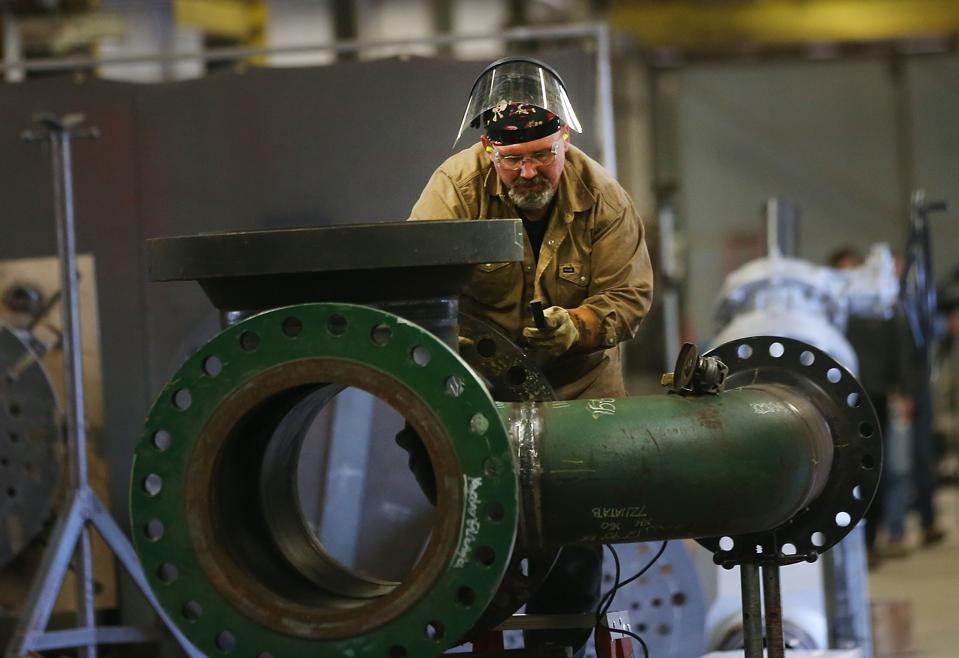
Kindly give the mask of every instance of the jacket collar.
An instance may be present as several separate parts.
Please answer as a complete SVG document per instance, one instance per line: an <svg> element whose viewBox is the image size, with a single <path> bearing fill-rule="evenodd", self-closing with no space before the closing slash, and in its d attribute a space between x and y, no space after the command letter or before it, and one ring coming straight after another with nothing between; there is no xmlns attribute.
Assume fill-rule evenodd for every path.
<svg viewBox="0 0 959 658"><path fill-rule="evenodd" d="M556 210L567 223L572 221L574 213L590 210L595 204L596 200L582 179L580 172L583 166L582 160L585 156L579 149L571 145L566 155L563 172L560 178L556 198ZM489 163L484 181L484 187L489 195L504 199L508 198L508 190L499 177L494 167Z"/></svg>

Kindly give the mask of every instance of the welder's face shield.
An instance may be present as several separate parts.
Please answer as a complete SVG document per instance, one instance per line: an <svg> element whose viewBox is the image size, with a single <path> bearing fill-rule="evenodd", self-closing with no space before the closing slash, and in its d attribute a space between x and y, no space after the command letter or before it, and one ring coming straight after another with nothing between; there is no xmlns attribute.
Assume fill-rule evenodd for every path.
<svg viewBox="0 0 959 658"><path fill-rule="evenodd" d="M502 63L493 63L475 82L454 146L462 136L468 126L475 128L485 128L485 121L495 121L508 105L518 103L533 105L555 114L574 131L582 133L582 129L562 82L557 74L544 65L524 60L509 60ZM491 113L484 119L486 112Z"/></svg>

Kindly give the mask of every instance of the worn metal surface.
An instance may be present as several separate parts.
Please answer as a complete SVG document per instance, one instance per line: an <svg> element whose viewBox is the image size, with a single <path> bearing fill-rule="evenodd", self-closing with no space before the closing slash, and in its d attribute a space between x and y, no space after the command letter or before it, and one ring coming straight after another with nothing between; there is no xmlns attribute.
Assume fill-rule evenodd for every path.
<svg viewBox="0 0 959 658"><path fill-rule="evenodd" d="M453 220L447 221L405 222L232 232L152 239L147 241L148 272L153 281L197 280L216 307L222 310L263 309L305 302L345 301L359 303L458 296L473 272L472 265L490 262L520 261L523 257L522 225L519 220Z"/></svg>
<svg viewBox="0 0 959 658"><path fill-rule="evenodd" d="M460 353L470 366L479 372L485 379L495 400L506 402L537 401L556 400L556 393L542 371L531 362L521 348L514 343L497 326L462 312L459 317L459 333L466 341L460 346Z"/></svg>
<svg viewBox="0 0 959 658"><path fill-rule="evenodd" d="M745 658L763 658L762 602L760 590L760 579L759 566L754 563L745 563L740 566L743 627L743 645L745 653Z"/></svg>
<svg viewBox="0 0 959 658"><path fill-rule="evenodd" d="M785 649L784 636L782 598L780 580L779 565L774 563L767 563L762 565L763 602L767 653L768 658L784 658Z"/></svg>
<svg viewBox="0 0 959 658"><path fill-rule="evenodd" d="M807 420L817 417L825 424L831 437L832 467L826 470L816 467L829 477L822 485L821 494L776 528L774 533L752 532L740 535L732 530L721 533L728 537L730 547L724 548L719 537L699 540L703 545L714 552L717 563L730 564L774 559L783 564L803 560L813 560L844 538L865 514L878 486L882 455L880 428L874 408L860 383L841 365L826 353L812 346L788 338L756 337L738 340L722 345L707 353L723 360L731 369L726 381L728 394L759 387L789 390L817 412L806 416ZM744 481L751 488L755 481Z"/></svg>
<svg viewBox="0 0 959 658"><path fill-rule="evenodd" d="M0 567L9 562L38 534L50 518L63 467L63 445L58 418L58 407L52 385L38 358L23 337L7 326L0 324Z"/></svg>
<svg viewBox="0 0 959 658"><path fill-rule="evenodd" d="M522 539L528 545L561 545L575 543L612 543L757 532L777 527L815 499L823 485L831 463L832 441L828 426L814 407L784 387L753 386L701 398L664 395L628 398L504 405L500 412L521 452L535 453L536 466L521 473L521 489L535 493L524 497Z"/></svg>
<svg viewBox="0 0 959 658"><path fill-rule="evenodd" d="M506 568L515 537L517 503L510 445L486 388L449 347L419 327L381 310L342 304L311 304L261 313L225 330L190 358L162 392L149 417L136 455L131 483L131 523L136 546L156 595L186 635L208 654L218 654L228 647L250 654L337 656L351 655L428 657L437 655L467 632L491 599ZM423 438L437 477L439 519L423 556L400 586L384 585L337 567L291 518L272 528L268 519L291 512L287 495L271 496L295 449L296 422L286 413L310 394L324 395L329 386L355 386L378 396L403 414ZM214 377L205 365L215 357L221 366ZM323 576L321 585L303 574L308 568Z"/></svg>

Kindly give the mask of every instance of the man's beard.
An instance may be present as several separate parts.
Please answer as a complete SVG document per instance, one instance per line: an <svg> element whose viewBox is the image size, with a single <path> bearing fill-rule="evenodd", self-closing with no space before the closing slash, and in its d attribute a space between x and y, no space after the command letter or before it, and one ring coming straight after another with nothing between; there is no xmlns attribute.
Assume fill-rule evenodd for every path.
<svg viewBox="0 0 959 658"><path fill-rule="evenodd" d="M555 189L549 180L540 174L532 179L517 179L509 189L508 196L517 207L525 209L540 209L546 207L552 200L555 194ZM541 190L524 189L528 186L542 186Z"/></svg>

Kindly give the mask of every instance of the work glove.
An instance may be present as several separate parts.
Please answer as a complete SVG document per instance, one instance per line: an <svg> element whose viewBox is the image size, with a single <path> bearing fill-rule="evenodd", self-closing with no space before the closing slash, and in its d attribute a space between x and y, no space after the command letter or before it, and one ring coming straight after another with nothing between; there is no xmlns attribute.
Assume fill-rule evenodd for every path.
<svg viewBox="0 0 959 658"><path fill-rule="evenodd" d="M396 435L395 440L398 445L408 453L408 466L421 489L431 504L436 505L436 485L435 476L430 459L420 435L407 423L404 428Z"/></svg>
<svg viewBox="0 0 959 658"><path fill-rule="evenodd" d="M547 360L563 355L578 342L580 335L575 322L567 310L558 306L552 306L544 310L545 326L541 329L533 327L527 327L523 329L523 335L533 349L535 358L541 361L545 356Z"/></svg>

